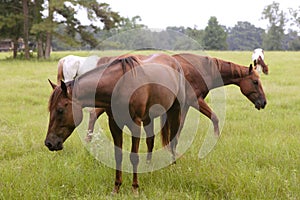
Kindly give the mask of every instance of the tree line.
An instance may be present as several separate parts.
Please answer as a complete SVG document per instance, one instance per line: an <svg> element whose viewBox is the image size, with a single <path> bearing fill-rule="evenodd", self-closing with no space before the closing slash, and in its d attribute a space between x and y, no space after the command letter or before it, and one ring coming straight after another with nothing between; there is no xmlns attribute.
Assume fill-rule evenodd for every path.
<svg viewBox="0 0 300 200"><path fill-rule="evenodd" d="M135 31L135 34L129 33L118 37L118 47L116 44L114 48L126 49L127 48L132 49L139 46L152 47L175 50L191 50L195 49L212 50L252 50L259 47L263 48L266 50L300 50L300 38L299 34L300 26L300 5L298 9L290 9L286 12L280 9L279 3L273 2L273 3L265 7L262 13L262 20L268 20L269 24L266 30L258 27L246 21L238 21L234 27L227 27L220 25L216 17L212 16L209 20L207 25L204 30L200 30L196 27L192 28L186 28L182 26L178 27L167 27L165 30L158 33L145 29L139 31ZM174 34L174 32L183 34L193 39L195 41L191 41L179 34ZM144 41L143 45L140 44Z"/></svg>
<svg viewBox="0 0 300 200"><path fill-rule="evenodd" d="M0 38L9 38L13 40L14 46L14 57L17 57L18 38L23 38L25 47L25 57L29 59L29 41L34 41L36 48L38 58L49 58L52 48L52 42L54 38L72 46L78 46L87 45L94 46L98 43L97 38L94 37L94 34L103 30L108 30L122 25L127 20L120 16L118 12L113 11L107 3L100 3L96 0L71 0L66 2L58 0L0 0ZM82 22L80 12L82 10L87 12L87 18L91 23L86 25ZM63 32L58 31L60 25L65 27ZM80 40L75 40L78 35L80 36Z"/></svg>
<svg viewBox="0 0 300 200"><path fill-rule="evenodd" d="M146 25L140 23L142 19L138 16L128 18L120 16L118 12L112 10L108 3L100 3L96 0L71 0L66 2L58 0L0 0L0 39L10 38L15 42L14 57L17 57L17 44L20 37L24 39L25 48L24 53L25 58L29 58L29 41L33 41L35 45L38 58L49 58L52 49L56 50L91 49L127 49L156 48L172 50L195 50L199 49L210 50L251 50L258 47L261 47L267 50L300 50L300 38L297 29L286 29L287 26L300 29L300 6L296 9L291 8L287 11L280 10L280 4L275 2L266 6L262 12L262 19L268 21L268 26L266 30L258 27L248 22L239 21L234 27L227 27L220 25L216 17L212 16L209 20L205 29L178 27L168 27L164 30L158 31L149 30ZM79 12L86 11L89 23L85 25Z"/></svg>

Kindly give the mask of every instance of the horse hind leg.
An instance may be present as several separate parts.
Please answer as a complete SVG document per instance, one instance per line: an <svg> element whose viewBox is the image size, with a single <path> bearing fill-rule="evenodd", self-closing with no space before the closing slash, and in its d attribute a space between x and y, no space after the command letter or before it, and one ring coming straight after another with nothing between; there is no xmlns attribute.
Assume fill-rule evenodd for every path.
<svg viewBox="0 0 300 200"><path fill-rule="evenodd" d="M58 70L57 75L57 84L60 85L62 79L63 80L64 80L63 69L64 59L60 59L62 60L59 60L58 64L58 68L56 69Z"/></svg>
<svg viewBox="0 0 300 200"><path fill-rule="evenodd" d="M170 132L170 148L172 155L172 164L176 164L176 147L178 143L178 139L179 135L177 133L179 132L181 119L180 113L181 115L180 109L180 105L176 105L176 104L172 106L172 107L167 113L167 120L169 124Z"/></svg>

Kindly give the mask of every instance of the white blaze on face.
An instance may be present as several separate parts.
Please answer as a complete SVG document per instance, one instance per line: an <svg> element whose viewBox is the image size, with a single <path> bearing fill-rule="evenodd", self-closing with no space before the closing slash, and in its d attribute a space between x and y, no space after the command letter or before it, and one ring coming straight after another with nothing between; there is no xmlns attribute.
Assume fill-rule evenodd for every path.
<svg viewBox="0 0 300 200"><path fill-rule="evenodd" d="M259 48L258 48L254 50L252 56L252 61L254 61L258 59L260 55L263 61L264 59L264 53L263 49ZM260 64L259 64L256 65L256 69L260 74L262 70L262 68Z"/></svg>

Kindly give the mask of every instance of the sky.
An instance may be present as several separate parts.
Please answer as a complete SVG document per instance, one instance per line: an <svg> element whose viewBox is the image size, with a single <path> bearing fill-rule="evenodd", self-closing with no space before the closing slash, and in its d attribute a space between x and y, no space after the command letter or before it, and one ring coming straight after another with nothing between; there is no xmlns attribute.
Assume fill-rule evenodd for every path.
<svg viewBox="0 0 300 200"><path fill-rule="evenodd" d="M219 24L228 27L232 27L237 24L238 21L247 21L256 26L266 29L269 21L261 19L264 8L268 5L272 4L273 0L208 0L204 1L200 0L185 0L179 1L171 0L101 0L101 2L105 2L109 4L113 11L119 12L121 16L130 18L137 15L141 17L142 21L141 23L149 27L147 28L160 29L164 29L168 26L181 26L194 28L195 26L199 29L204 29L207 25L208 21L211 16L217 17ZM280 4L280 9L288 13L288 8L292 8L297 9L300 5L300 1L298 0L274 0Z"/></svg>

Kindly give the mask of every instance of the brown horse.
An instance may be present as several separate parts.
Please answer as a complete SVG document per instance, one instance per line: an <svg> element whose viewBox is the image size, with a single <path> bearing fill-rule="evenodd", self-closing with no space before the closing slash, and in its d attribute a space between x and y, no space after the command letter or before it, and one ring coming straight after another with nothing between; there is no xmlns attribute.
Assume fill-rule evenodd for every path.
<svg viewBox="0 0 300 200"><path fill-rule="evenodd" d="M238 86L243 94L253 103L258 110L265 107L266 103L266 98L262 86L259 75L253 68L251 64L250 67L243 66L230 62L215 58L193 54L184 53L182 54L172 55L180 64L184 72L185 78L191 87L186 87L186 104L182 110L181 117L181 125L178 134L182 128L189 107L191 106L198 110L213 122L215 135L219 136L219 120L217 116L203 99L208 95L209 91L215 88L233 84ZM261 65L264 73L268 75L268 67L261 58L257 58L257 63ZM151 151L154 145L154 136L147 138L148 151ZM169 134L168 119L162 129L163 135ZM176 149L177 140L178 140L176 136L173 145ZM172 153L174 157L175 150L173 148ZM196 101L194 100L196 95ZM173 158L174 162L175 158Z"/></svg>
<svg viewBox="0 0 300 200"><path fill-rule="evenodd" d="M57 70L57 82L58 86L61 82L61 81L68 82L73 80L77 77L103 64L112 62L113 60L117 58L118 57L100 57L99 60L97 56L83 57L71 55L68 55L60 59L58 63ZM102 108L95 108L90 110L90 118L89 123L86 140L88 143L91 139L93 130L94 130L94 125L96 120L105 110Z"/></svg>
<svg viewBox="0 0 300 200"><path fill-rule="evenodd" d="M186 117L186 115L190 106L198 110L212 121L214 128L214 132L216 136L219 136L219 120L217 116L203 99L208 95L209 91L215 88L233 84L239 87L243 95L245 95L255 106L259 110L265 108L267 101L262 86L258 72L250 64L250 67L243 66L230 62L215 58L186 53L172 55L180 64L184 72L186 80L191 86L186 88L186 104L182 108L181 117L181 121L178 133L174 141L170 141L173 146L173 155L176 154L176 145ZM264 63L262 59L258 59L262 67L265 74L268 74L268 66ZM169 130L168 122L167 120L162 129L163 134L168 134ZM153 145L154 141L154 138L148 138L153 140L148 142ZM196 95L196 101L194 100Z"/></svg>
<svg viewBox="0 0 300 200"><path fill-rule="evenodd" d="M173 57L163 54L156 54L142 61L135 56L130 56L119 58L108 65L94 69L66 84L62 81L58 86L50 82L53 88L49 103L50 118L45 144L49 150L54 151L63 149L63 142L70 136L73 131L82 121L82 107L99 107L104 108L109 118L109 126L114 141L115 147L116 173L115 184L113 192L118 192L122 181L122 130L125 125L131 130L132 136L132 145L130 159L133 166L133 181L132 185L134 193L137 193L138 183L137 175L139 159L138 152L140 137L140 126L142 122L145 127L152 127L153 118L160 116L166 111L169 118L169 124L171 135L161 135L169 140L176 136L180 123L180 104L184 103L185 91L185 86L183 77L183 73L178 63ZM151 108L158 103L164 110ZM128 118L126 110L129 114Z"/></svg>
<svg viewBox="0 0 300 200"><path fill-rule="evenodd" d="M185 53L183 54L177 54L172 56L180 63L185 75L186 80L189 82L193 91L190 90L186 90L186 106L183 108L181 117L182 121L180 129L181 130L188 108L191 106L197 109L213 122L215 135L220 135L219 131L218 118L208 105L204 100L207 95L208 95L209 91L215 88L232 84L239 86L242 93L244 95L253 103L258 110L265 107L267 102L262 86L259 75L253 68L252 65L248 67L243 66L219 59L192 54ZM262 64L264 73L268 71L267 66ZM195 94L197 98L197 103L193 99Z"/></svg>
<svg viewBox="0 0 300 200"><path fill-rule="evenodd" d="M85 140L87 141L85 142L90 142L92 139L93 134L94 130L95 123L96 121L99 117L101 115L105 112L105 109L103 108L96 108L91 112L90 113L90 117L88 127L88 131ZM115 56L109 57L107 56L99 58L96 67L99 67L105 64L109 64L108 65L114 61L115 60L124 57L126 57L126 55L121 55L123 56ZM143 60L149 58L149 56L141 55L135 55L138 59ZM149 151L148 158L147 160L151 160L151 150L153 149L153 145L152 147L148 146L149 147Z"/></svg>

